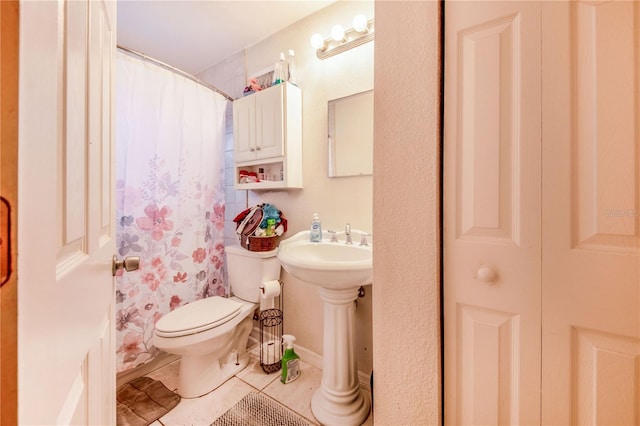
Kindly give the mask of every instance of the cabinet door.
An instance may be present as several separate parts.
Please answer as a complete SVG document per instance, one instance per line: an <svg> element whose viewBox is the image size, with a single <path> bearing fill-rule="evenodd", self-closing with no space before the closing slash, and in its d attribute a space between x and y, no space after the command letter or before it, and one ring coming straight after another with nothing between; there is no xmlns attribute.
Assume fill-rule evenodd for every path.
<svg viewBox="0 0 640 426"><path fill-rule="evenodd" d="M234 149L234 162L250 161L256 159L256 140L255 123L256 95L252 95L247 97L235 100L233 103Z"/></svg>
<svg viewBox="0 0 640 426"><path fill-rule="evenodd" d="M255 148L257 154L256 158L260 159L283 156L284 152L283 127L283 113L284 109L283 94L285 89L285 85L280 85L261 92L255 95L255 114L256 144Z"/></svg>

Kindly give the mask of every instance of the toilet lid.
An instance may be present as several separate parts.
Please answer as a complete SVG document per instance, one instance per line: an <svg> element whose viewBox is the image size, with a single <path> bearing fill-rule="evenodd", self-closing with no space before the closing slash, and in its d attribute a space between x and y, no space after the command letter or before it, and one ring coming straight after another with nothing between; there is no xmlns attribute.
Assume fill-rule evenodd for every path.
<svg viewBox="0 0 640 426"><path fill-rule="evenodd" d="M161 318L156 324L156 334L163 337L177 337L204 331L218 326L227 322L239 314L243 305L233 300L217 296L213 296L184 305L170 312Z"/></svg>

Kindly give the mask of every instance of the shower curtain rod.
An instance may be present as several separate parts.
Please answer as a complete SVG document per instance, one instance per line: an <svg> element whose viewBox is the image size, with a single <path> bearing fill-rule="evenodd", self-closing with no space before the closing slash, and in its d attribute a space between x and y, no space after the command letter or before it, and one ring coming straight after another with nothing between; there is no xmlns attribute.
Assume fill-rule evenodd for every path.
<svg viewBox="0 0 640 426"><path fill-rule="evenodd" d="M198 78L193 75L186 72L175 67L136 51L118 44L117 48L124 51L134 55L140 57L145 60L152 62L171 71L175 72L200 84L210 89L226 98L228 100L232 102L235 100L225 92L210 84Z"/></svg>

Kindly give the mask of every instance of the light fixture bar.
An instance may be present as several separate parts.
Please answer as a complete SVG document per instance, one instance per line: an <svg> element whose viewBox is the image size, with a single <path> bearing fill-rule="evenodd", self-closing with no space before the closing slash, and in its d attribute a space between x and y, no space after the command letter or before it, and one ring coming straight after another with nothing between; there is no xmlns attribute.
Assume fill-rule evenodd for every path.
<svg viewBox="0 0 640 426"><path fill-rule="evenodd" d="M345 32L345 36L346 42L341 42L333 40L331 37L324 40L325 48L316 50L316 54L319 59L323 60L356 47L374 40L374 20L372 19L368 21L368 31L365 33L358 32L352 28Z"/></svg>

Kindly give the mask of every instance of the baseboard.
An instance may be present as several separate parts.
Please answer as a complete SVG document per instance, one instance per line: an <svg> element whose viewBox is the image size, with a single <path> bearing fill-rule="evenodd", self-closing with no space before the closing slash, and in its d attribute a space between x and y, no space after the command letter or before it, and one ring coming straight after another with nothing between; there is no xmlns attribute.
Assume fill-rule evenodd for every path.
<svg viewBox="0 0 640 426"><path fill-rule="evenodd" d="M300 357L303 362L319 369L323 369L323 357L320 355L300 345L296 344L295 347L295 351ZM366 373L358 370L358 376L360 388L369 392L371 391L370 380L370 373ZM250 335L250 342L249 347L253 346L253 344L259 344L260 340L260 327L255 325Z"/></svg>

